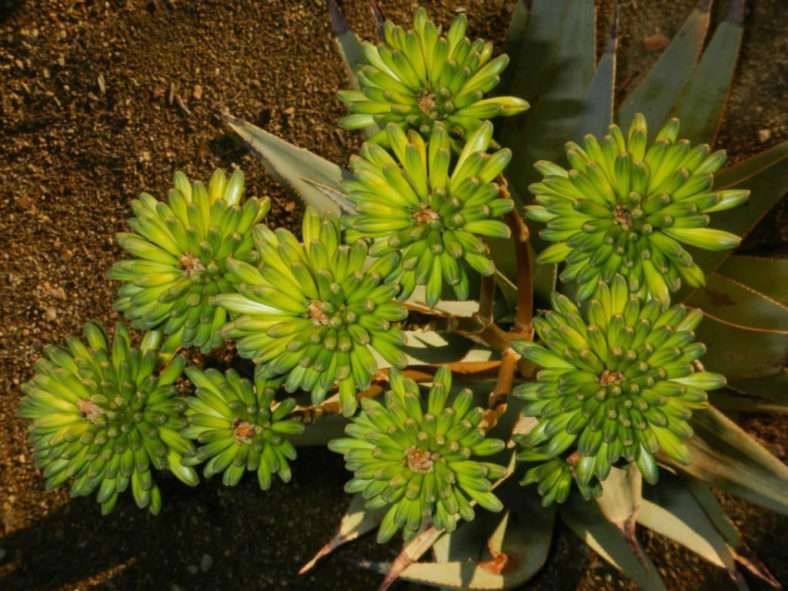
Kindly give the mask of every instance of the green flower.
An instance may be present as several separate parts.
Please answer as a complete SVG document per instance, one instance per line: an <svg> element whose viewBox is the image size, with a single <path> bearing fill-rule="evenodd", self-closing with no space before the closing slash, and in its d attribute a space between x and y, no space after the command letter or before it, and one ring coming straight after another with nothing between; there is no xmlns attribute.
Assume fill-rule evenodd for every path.
<svg viewBox="0 0 788 591"><path fill-rule="evenodd" d="M725 161L725 151L711 152L707 144L691 147L688 140L677 140L680 122L673 118L659 131L653 144L647 148L647 127L643 115L637 113L625 139L618 126L610 125L608 134L600 141L590 134L585 137L583 148L572 142L567 143L567 154L571 169L567 170L548 162L538 162L535 166L544 176L543 181L529 186L538 204L525 209L529 218L548 223L539 236L554 243L541 253L538 260L543 263L567 263L560 276L562 281L579 281L578 299L584 300L591 296L600 278L609 282L617 272L626 276L631 291L669 302L669 291L677 291L683 281L694 288L705 284L704 274L681 243L709 250L725 250L738 246L740 238L728 232L707 228L710 213L736 207L748 198L749 192L741 190L713 191L713 174Z"/></svg>
<svg viewBox="0 0 788 591"><path fill-rule="evenodd" d="M321 217L308 208L303 220L303 244L290 232L281 228L275 232L262 225L256 226L253 236L259 258L258 267L233 259L228 260L229 278L238 293L223 294L213 299L215 303L238 315L237 319L225 326L222 334L235 340L239 354L254 361L265 380L285 376L284 388L291 393L300 388L311 392L313 403L320 403L337 381L343 413L350 415L356 410L356 391L369 387L379 365L371 348L392 365L401 366L406 360L399 347L404 343L403 331L392 324L406 318L406 308L392 299L397 290L396 286L382 283L381 275L388 275L397 262L396 255L380 259L366 271L367 245L361 240L351 245L341 244L339 221L333 216Z"/></svg>
<svg viewBox="0 0 788 591"><path fill-rule="evenodd" d="M286 419L296 404L293 399L287 399L275 405L274 397L278 384L257 378L254 385L230 368L224 374L214 369L203 371L192 367L185 369L188 377L196 387L196 396L187 399L188 409L186 413L189 424L181 434L202 443L194 457L186 461L191 465L209 460L204 469L204 476L208 478L223 471L223 483L228 486L235 486L246 471L257 471L260 488L265 490L270 487L273 474L278 474L282 482L289 482L292 474L287 460L294 460L297 454L295 448L285 436L301 433L305 426L298 421Z"/></svg>
<svg viewBox="0 0 788 591"><path fill-rule="evenodd" d="M474 456L490 456L504 449L504 441L487 438L478 425L485 413L482 408L471 408L472 396L469 390L463 390L449 407L446 403L451 386L451 372L443 366L435 375L425 409L418 385L395 370L390 373L391 390L385 394L385 405L367 397L362 400L362 410L346 428L347 437L329 441L329 449L344 455L347 469L354 472L354 478L345 485L346 492L363 494L368 509L389 507L378 531L377 540L382 543L387 541L402 527L405 540L413 537L421 527L430 523L447 531L455 531L458 517L469 521L474 518L473 500L489 511L500 511L503 505L491 491L492 481L502 478L506 471L500 465L470 459Z"/></svg>
<svg viewBox="0 0 788 591"><path fill-rule="evenodd" d="M195 453L193 446L178 433L185 424L183 415L186 405L176 394L173 384L183 371L186 358L177 355L161 372L158 367L159 332L148 332L139 348L132 347L127 329L122 323L116 323L112 345L108 344L104 331L97 324L87 323L84 328L87 345L75 337L69 337L65 347L47 346L45 351L47 358L37 361L35 376L21 387L26 394L20 406L19 416L32 420L30 434L37 466L43 470L47 488L53 488L72 478L71 496L86 496L98 489L97 499L104 515L113 511L119 494L130 486L137 505L155 514L161 509L161 494L153 481L151 466L160 470L168 469L185 484L196 485L197 476L193 469L182 465L181 460Z"/></svg>
<svg viewBox="0 0 788 591"><path fill-rule="evenodd" d="M395 157L376 144L365 143L359 155L350 159L355 178L343 182L342 187L358 214L346 217L348 240L369 236L375 242L369 251L373 257L399 252L401 264L395 269L401 288L400 298L409 297L416 285L426 284L426 300L430 306L438 302L444 282L451 285L458 298L467 299L469 281L462 260L483 275L490 275L495 271L485 244L478 236L509 237L509 227L497 218L513 209L512 199L501 197L498 185L492 182L503 170L511 158L511 153L507 148L490 154L486 152L492 136L492 125L486 121L471 134L454 164L450 153L448 133L442 123L435 124L427 144L416 132L404 133L398 125L390 124L385 128Z"/></svg>
<svg viewBox="0 0 788 591"><path fill-rule="evenodd" d="M699 309L687 310L680 304L666 309L656 300L645 302L628 291L626 280L618 274L610 286L602 281L583 313L564 295L553 294L553 310L534 320L534 326L545 347L529 341L517 341L512 345L523 357L544 368L537 375L537 381L516 386L514 395L528 401L523 412L538 419L538 425L520 441L524 448L519 457L525 461L543 461L558 457L575 447L579 455L574 476L581 485L589 485L593 476L604 481L612 465L621 459L636 463L647 482L656 483L658 472L654 454L660 450L680 463L689 463L690 454L683 441L693 433L688 421L693 410L707 406L707 391L723 386L726 380L721 375L700 370L697 360L706 352L703 344L694 342L694 330L703 315Z"/></svg>
<svg viewBox="0 0 788 591"><path fill-rule="evenodd" d="M207 188L200 182L190 183L183 173L177 172L166 204L145 193L131 203L136 217L128 221L135 233L120 233L117 237L119 245L137 258L118 261L109 271L108 277L123 282L114 305L116 310L124 312L134 327L142 329L156 328L170 336L165 344L165 350L174 350L179 346L197 346L205 353L222 344L222 337L219 331L226 321L226 311L210 303L210 298L231 288L225 278L227 257L246 259L253 256L251 230L265 215L270 207L268 198L242 200L244 177L239 169L227 180L223 171L219 169L212 176Z"/></svg>
<svg viewBox="0 0 788 591"><path fill-rule="evenodd" d="M471 43L465 36L467 22L464 13L455 18L446 36L440 36L440 29L429 19L424 8L415 12L414 30L405 31L388 20L384 26L385 43L376 47L368 42L362 45L367 63L356 74L361 90L346 90L339 93L339 99L348 104L351 114L341 119L339 125L347 130L386 124L392 122L428 135L437 121L444 122L452 134L463 136L473 131L485 120L501 115L514 115L528 109L528 102L515 97L482 98L500 82L499 75L509 62L505 54L492 59L493 44L479 40ZM371 141L386 142L386 135L382 131L372 137Z"/></svg>
<svg viewBox="0 0 788 591"><path fill-rule="evenodd" d="M555 502L562 503L568 498L574 476L573 469L569 462L561 458L553 458L529 469L520 483L524 485L536 483L538 492L542 498L542 504L546 507L551 505ZM589 500L602 494L601 484L596 479L588 482L575 481L584 499Z"/></svg>

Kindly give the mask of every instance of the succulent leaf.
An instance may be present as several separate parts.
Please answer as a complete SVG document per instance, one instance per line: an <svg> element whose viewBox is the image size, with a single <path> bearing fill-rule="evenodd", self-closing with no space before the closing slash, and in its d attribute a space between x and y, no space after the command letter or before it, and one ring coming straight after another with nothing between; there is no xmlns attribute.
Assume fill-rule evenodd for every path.
<svg viewBox="0 0 788 591"><path fill-rule="evenodd" d="M437 303L444 283L451 285L458 299L468 298L469 280L463 261L483 275L490 275L495 270L485 245L479 237L509 237L509 228L498 217L512 209L514 202L502 196L494 180L509 162L510 152L506 149L487 154L493 126L486 121L472 132L458 157L451 156L449 136L443 123L436 123L427 142L412 131L407 136L395 123L389 123L386 132L393 147L394 157L375 144L365 144L360 155L351 160L355 178L341 185L358 213L346 217L347 230L346 239L370 238L374 241L369 253L375 256L388 256L398 252L401 263L390 270L391 278L397 278L401 287L400 298L407 298L417 285L426 285L426 301L431 307Z"/></svg>
<svg viewBox="0 0 788 591"><path fill-rule="evenodd" d="M133 347L125 324L116 323L112 342L108 340L102 327L88 322L84 329L87 344L75 337L68 339L65 347L48 346L45 350L47 358L36 362L36 374L21 387L26 395L19 408L19 416L32 420L30 435L37 466L43 471L49 489L71 480L71 496L86 496L96 491L103 515L115 508L119 494L131 486L136 504L156 515L161 507L161 494L153 480L152 469L169 470L186 484L195 485L198 481L196 473L181 462L195 454L193 445L178 432L185 424L183 413L187 405L176 394L172 384L183 371L185 358L177 355L159 374L158 361L158 335L149 332L141 348Z"/></svg>
<svg viewBox="0 0 788 591"><path fill-rule="evenodd" d="M646 121L642 115L636 115L626 137L615 124L601 140L589 134L581 146L572 142L567 143L567 155L572 169L561 169L549 163L536 163L544 175L543 181L529 186L538 205L526 207L527 216L547 224L539 236L555 245L543 251L539 261L548 263L567 262L559 277L565 282L578 281L577 298L584 301L592 295L599 280L609 281L617 274L625 275L631 292L668 302L670 293L678 290L683 282L697 288L705 283L704 273L681 243L712 251L731 249L738 245L740 238L731 233L706 227L710 220L708 213L735 207L748 198L748 191L713 191L713 174L724 162L724 151L711 152L707 144L691 147L687 140L678 140L678 120L672 119L659 131L654 142L648 147Z"/></svg>
<svg viewBox="0 0 788 591"><path fill-rule="evenodd" d="M527 401L523 413L538 418L538 425L519 441L524 446L519 458L525 461L544 461L526 473L524 484L537 483L546 503L566 500L572 473L586 498L599 491L594 481L606 480L612 466L622 462L635 463L645 479L652 484L658 479L654 454L661 450L679 464L689 463L690 453L684 442L692 433L688 421L694 410L707 406L707 391L725 385L724 376L698 370L695 362L706 350L702 344L694 342L694 329L702 316L696 311L691 312L679 305L664 309L655 301L644 302L629 291L624 277L617 274L611 285L600 281L595 297L590 300L586 311L580 311L563 295L555 295L553 310L533 320L542 345L527 341L515 341L512 346L525 358L542 367L536 381L517 386L512 394ZM569 464L562 458L569 455Z"/></svg>
<svg viewBox="0 0 788 591"><path fill-rule="evenodd" d="M220 168L214 173L207 187L199 182L190 183L182 172L175 173L174 187L169 192L166 204L144 193L131 204L136 216L128 222L135 232L117 234L118 244L136 258L117 261L108 273L108 278L122 281L114 307L125 314L135 328L160 330L169 337L164 345L171 352L179 346L196 346L206 353L222 343L221 328L226 321L226 310L211 304L211 298L230 287L226 279L228 258L253 259L251 230L266 214L269 208L269 198L243 200L244 176L238 169L228 179Z"/></svg>
<svg viewBox="0 0 788 591"><path fill-rule="evenodd" d="M415 13L413 29L408 31L388 20L383 27L384 42L377 46L370 43L362 44L367 63L355 72L360 92L341 92L338 97L347 104L351 114L341 119L339 124L347 130L394 123L427 136L437 122L443 122L451 134L463 137L472 132L485 120L501 115L506 116L518 114L529 107L525 100L509 96L483 99L500 81L499 75L509 62L505 54L492 59L493 44L479 40L472 42L465 37L466 19L464 14L457 15L446 35L440 35L439 29L427 17L426 11L420 8ZM391 139L382 131L372 137L371 141L387 143Z"/></svg>
<svg viewBox="0 0 788 591"><path fill-rule="evenodd" d="M213 301L238 317L223 328L223 335L236 341L237 350L242 357L252 359L264 379L285 378L284 387L289 393L301 389L311 392L314 404L319 404L334 385L338 385L343 413L350 416L356 409L356 393L368 387L378 367L370 348L396 367L405 363L400 347L404 342L403 332L394 324L406 318L406 309L392 299L397 288L383 282L375 267L364 269L368 247L363 241L342 245L339 223L336 217L329 214L322 217L308 208L303 221L303 243L287 230L280 229L275 232L260 224L252 234L258 259L255 265L233 260L229 262L228 279L237 292L217 295ZM380 264L397 257L394 253L386 259L379 259Z"/></svg>
<svg viewBox="0 0 788 591"><path fill-rule="evenodd" d="M388 508L379 528L377 539L381 543L389 540L401 528L405 539L410 539L426 524L433 523L436 528L454 532L459 519L472 520L474 516L473 501L489 511L499 512L503 505L491 491L492 482L506 474L503 466L471 458L492 455L503 449L504 442L486 438L477 426L483 415L482 408L470 408L470 392L463 390L450 405L446 400L452 382L449 370L438 372L425 402L416 383L403 377L396 369L390 374L391 390L386 393L384 404L366 397L362 402L363 409L346 429L347 437L329 442L329 449L344 455L347 468L355 474L345 487L347 492L364 492L367 508Z"/></svg>
<svg viewBox="0 0 788 591"><path fill-rule="evenodd" d="M228 486L236 485L246 471L257 472L260 489L270 488L273 474L277 474L284 483L290 480L291 472L288 462L296 458L296 451L288 436L300 434L304 429L304 424L288 417L295 403L291 398L275 403L274 395L282 380L256 379L254 383L242 378L231 368L223 375L215 369L204 371L192 366L185 371L196 387L196 396L188 398L186 414L189 425L182 430L183 435L200 443L195 455L186 461L190 466L205 462L204 475L208 478L223 471L223 483Z"/></svg>

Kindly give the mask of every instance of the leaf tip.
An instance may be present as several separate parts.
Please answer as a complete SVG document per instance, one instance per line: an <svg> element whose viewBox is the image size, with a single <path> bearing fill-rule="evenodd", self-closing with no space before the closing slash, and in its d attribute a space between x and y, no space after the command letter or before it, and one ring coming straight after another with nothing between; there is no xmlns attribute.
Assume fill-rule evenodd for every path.
<svg viewBox="0 0 788 591"><path fill-rule="evenodd" d="M376 30L379 39L383 39L383 30L385 22L385 17L383 13L377 4L375 0L368 0L368 5L374 21L375 22Z"/></svg>
<svg viewBox="0 0 788 591"><path fill-rule="evenodd" d="M745 0L731 0L725 19L725 21L733 24L739 26L743 25L745 6Z"/></svg>
<svg viewBox="0 0 788 591"><path fill-rule="evenodd" d="M338 37L350 30L350 28L335 0L326 0L326 4L329 14L334 35Z"/></svg>

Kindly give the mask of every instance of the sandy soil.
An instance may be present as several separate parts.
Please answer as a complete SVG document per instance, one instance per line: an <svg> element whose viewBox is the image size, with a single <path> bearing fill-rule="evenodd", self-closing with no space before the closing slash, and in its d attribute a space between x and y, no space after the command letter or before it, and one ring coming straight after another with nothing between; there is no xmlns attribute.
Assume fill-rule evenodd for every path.
<svg viewBox="0 0 788 591"><path fill-rule="evenodd" d="M250 479L231 490L209 481L192 490L161 477L165 506L157 519L137 510L127 497L110 517L102 518L93 499L70 500L65 490L46 491L30 457L24 422L15 418L20 384L28 378L43 345L79 332L85 319L115 320L111 305L116 287L103 277L119 253L113 235L125 228L129 200L142 190L162 195L177 168L206 179L214 167L240 165L246 172L250 194L272 196L272 221L292 228L298 223L300 206L271 181L260 165L217 126L210 113L214 104L341 164L359 144L359 137L334 126L343 109L334 93L346 83L321 0L149 0L66 1L0 0L0 256L0 587L7 589L372 589L379 579L351 563L361 558L391 559L397 547L378 547L368 538L342 550L304 578L296 575L297 568L331 535L347 503L341 458L324 450L300 451L293 482L262 495ZM720 139L738 159L784 139L787 126L785 108L788 5L777 0L760 0L750 10L739 71ZM657 2L623 0L619 79L624 87L635 83L659 54L644 50L642 38L660 32L672 36L692 6L691 0ZM632 586L563 528L559 528L551 559L532 585L537 589L620 589ZM672 543L642 531L642 538L671 589L733 589L728 577ZM738 501L723 499L747 540L779 578L788 582L788 548L784 542L786 520ZM509 10L504 0L422 2L442 22L448 22L453 9L461 5L470 11L470 34L500 40ZM785 420L757 416L742 423L783 459L788 442ZM785 227L785 206L767 220L748 248L785 251L779 230ZM340 3L352 25L370 39L373 25L364 1L348 0ZM415 4L405 0L380 2L386 14L402 21ZM600 2L600 33L605 33L613 2Z"/></svg>

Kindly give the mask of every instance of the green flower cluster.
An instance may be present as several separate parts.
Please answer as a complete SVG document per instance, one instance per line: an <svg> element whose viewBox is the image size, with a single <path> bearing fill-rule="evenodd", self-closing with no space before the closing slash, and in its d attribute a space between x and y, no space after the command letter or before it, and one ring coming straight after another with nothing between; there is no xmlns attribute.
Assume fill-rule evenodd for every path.
<svg viewBox="0 0 788 591"><path fill-rule="evenodd" d="M229 369L224 374L214 369L203 371L190 366L185 372L196 387L196 396L187 399L188 408L186 414L189 425L181 432L184 436L198 441L201 445L193 457L185 461L191 466L208 460L203 474L207 478L223 471L223 483L228 486L235 486L246 471L256 471L260 488L265 490L270 487L273 474L278 474L282 482L290 482L291 472L288 462L296 459L296 450L286 436L301 433L305 427L301 422L287 418L296 404L292 397L275 405L274 396L279 383L257 379L254 385L248 380L242 379L235 370Z"/></svg>
<svg viewBox="0 0 788 591"><path fill-rule="evenodd" d="M203 352L208 352L222 343L221 328L226 322L226 311L210 302L212 297L232 288L225 278L227 258L247 259L253 256L251 230L265 215L270 207L268 198L242 200L244 176L238 169L228 179L220 168L212 176L207 188L200 182L190 183L182 172L176 173L166 204L145 193L131 203L136 217L128 221L135 233L118 233L118 244L136 258L115 262L107 277L123 282L114 305L116 310L124 312L134 327L146 330L156 328L170 336L164 345L167 350L174 350L180 345L200 347Z"/></svg>
<svg viewBox="0 0 788 591"><path fill-rule="evenodd" d="M364 237L373 239L370 256L383 256L398 252L401 262L394 270L401 289L399 298L409 297L416 285L426 285L426 301L431 306L438 302L444 282L452 286L457 298L468 298L468 278L462 260L483 275L491 275L495 270L485 244L478 236L509 237L509 227L497 218L512 210L512 199L502 198L498 186L493 181L510 161L511 153L507 148L488 154L493 128L486 120L471 134L454 163L449 146L449 137L444 125L438 122L433 128L427 143L413 130L407 134L397 125L390 123L385 130L394 156L376 144L364 143L360 155L351 158L354 176L340 185L358 213L346 217L348 241Z"/></svg>
<svg viewBox="0 0 788 591"><path fill-rule="evenodd" d="M636 114L625 138L618 126L612 124L602 141L587 134L582 147L572 142L567 143L567 157L572 168L568 170L549 162L540 162L535 165L545 178L529 187L538 204L526 208L527 217L547 224L540 237L554 243L541 253L538 260L543 263L567 262L560 276L562 281L579 281L578 300L585 300L592 295L599 280L611 281L616 273L626 276L631 291L668 302L670 292L679 290L682 280L694 288L705 284L704 274L681 243L708 250L723 250L737 247L741 238L728 232L708 228L710 213L736 207L748 198L749 192L742 190L713 191L713 174L725 161L725 151L711 152L707 144L692 147L687 139L678 140L679 122L673 118L660 130L651 146L647 145L648 132L644 115Z"/></svg>
<svg viewBox="0 0 788 591"><path fill-rule="evenodd" d="M367 248L364 240L342 245L339 221L333 216L321 217L309 208L303 217L303 244L289 231L282 229L272 231L263 225L256 226L252 234L258 257L257 266L233 259L227 260L228 278L237 293L227 293L213 298L214 303L237 315L236 319L225 326L221 334L234 340L241 356L252 359L264 380L286 376L284 387L289 393L300 389L311 391L314 404L322 401L331 387L338 382L342 410L347 416L355 412L357 390L368 388L379 366L371 348L393 366L404 366L405 358L399 347L405 342L403 332L393 324L406 318L406 308L392 299L398 290L395 285L383 283L382 277L389 275L398 261L397 255L382 258L366 270Z"/></svg>
<svg viewBox="0 0 788 591"><path fill-rule="evenodd" d="M617 274L610 285L601 280L584 313L564 295L553 294L553 310L534 320L534 327L544 346L528 341L515 341L513 346L523 357L542 367L535 381L516 386L514 395L527 401L523 413L539 418L537 426L519 441L524 448L518 457L525 461L547 461L560 456L575 446L579 456L573 474L579 485L593 489L592 478L605 480L612 465L621 459L635 463L648 483L655 483L659 474L654 454L660 450L678 462L689 463L691 455L683 441L693 433L688 421L693 410L707 406L707 391L724 386L724 376L698 369L697 360L706 352L703 344L694 342L694 329L703 317L699 309L689 311L680 305L667 308L655 300L644 301L630 292L623 276ZM547 477L566 480L566 469L552 462L549 467L538 467L527 473L525 482L539 481L541 493L552 490L553 481ZM548 500L564 501L568 492L568 484L563 484Z"/></svg>
<svg viewBox="0 0 788 591"><path fill-rule="evenodd" d="M588 482L579 481L575 479L572 466L569 461L562 458L551 458L527 470L520 484L525 485L536 483L538 492L542 499L542 505L546 507L551 505L555 502L562 503L566 500L570 492L573 480L575 481L581 494L586 501L600 496L603 492L601 484L598 480L593 479Z"/></svg>
<svg viewBox="0 0 788 591"><path fill-rule="evenodd" d="M351 114L341 119L339 125L347 130L394 123L426 135L431 132L436 122L444 122L451 133L461 137L473 131L485 120L501 115L514 115L528 109L528 102L515 97L482 98L500 82L499 75L509 62L505 54L492 59L493 44L479 40L471 42L465 37L467 23L464 13L456 16L446 36L441 36L439 28L429 19L424 8L415 12L413 30L407 31L387 20L383 30L385 42L377 47L369 43L362 44L367 63L356 73L361 90L346 90L339 93L339 99L348 104ZM370 139L375 142L386 142L386 135L382 130Z"/></svg>
<svg viewBox="0 0 788 591"><path fill-rule="evenodd" d="M447 400L451 387L451 372L443 366L435 375L425 409L418 385L395 370L390 373L391 390L385 394L385 405L367 397L362 400L362 410L345 429L348 437L332 440L328 448L344 455L347 469L354 472L354 478L347 483L345 490L350 493L362 493L368 509L389 507L379 528L377 538L380 543L388 540L402 527L405 540L413 537L424 524L432 523L438 528L454 532L459 517L469 521L475 517L472 501L491 511L500 511L503 505L491 491L492 481L504 477L506 470L497 464L475 460L472 456L490 456L503 450L504 442L497 439L485 439L485 433L477 427L484 415L483 408L471 408L472 396L469 390L462 391L448 407Z"/></svg>
<svg viewBox="0 0 788 591"><path fill-rule="evenodd" d="M86 496L98 489L97 499L104 515L112 511L120 494L131 485L133 496L138 506L156 514L161 509L161 494L153 479L151 467L161 470L168 469L186 484L195 485L198 477L193 469L182 465L182 459L195 453L194 446L178 432L186 423L183 415L186 405L176 394L173 384L183 371L185 358L177 355L162 371L158 371L158 349L161 338L158 332L148 332L139 348L132 347L127 329L121 322L116 324L111 346L99 325L88 323L83 327L87 344L75 337L68 338L66 347L46 346L46 358L38 360L34 377L21 387L26 394L20 406L19 416L32 420L30 434L36 463L43 471L49 489L72 479L71 496Z"/></svg>

